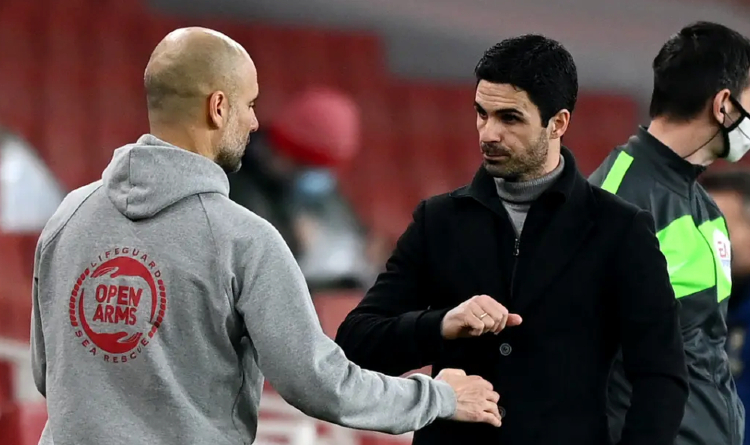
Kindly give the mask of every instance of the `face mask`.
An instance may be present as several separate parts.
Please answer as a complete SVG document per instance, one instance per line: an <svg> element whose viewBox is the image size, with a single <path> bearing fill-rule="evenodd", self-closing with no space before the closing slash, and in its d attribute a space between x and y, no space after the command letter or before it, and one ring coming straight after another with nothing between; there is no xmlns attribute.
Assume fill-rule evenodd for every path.
<svg viewBox="0 0 750 445"><path fill-rule="evenodd" d="M297 197L303 200L316 200L324 197L335 191L336 185L336 179L330 172L324 169L311 169L302 173L295 182L294 187Z"/></svg>
<svg viewBox="0 0 750 445"><path fill-rule="evenodd" d="M721 157L730 162L738 162L750 149L750 116L746 110L734 98L730 97L730 100L736 108L740 111L740 117L728 127L722 126L722 132L724 137L725 149ZM728 118L726 112L724 112L726 120Z"/></svg>

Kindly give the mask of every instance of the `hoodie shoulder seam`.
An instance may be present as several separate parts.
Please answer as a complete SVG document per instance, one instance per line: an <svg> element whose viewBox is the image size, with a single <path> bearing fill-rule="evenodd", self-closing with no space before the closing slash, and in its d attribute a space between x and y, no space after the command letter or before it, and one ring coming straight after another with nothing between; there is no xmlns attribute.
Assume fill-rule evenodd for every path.
<svg viewBox="0 0 750 445"><path fill-rule="evenodd" d="M102 187L102 184L99 184L78 203L75 208L70 214L62 223L59 227L52 232L52 234L47 237L43 241L41 245L40 252L41 254L48 246L62 231L66 227L69 222L76 214L82 205L98 190Z"/></svg>
<svg viewBox="0 0 750 445"><path fill-rule="evenodd" d="M215 256L217 263L220 259L219 250L211 220L210 216L206 208L202 194L200 193L196 195L198 198L206 220L209 232L214 250ZM230 297L232 294L230 289L227 284L227 280L222 280L225 293L227 297L230 304L234 307L234 301ZM224 272L224 268L219 264L218 263L218 269Z"/></svg>

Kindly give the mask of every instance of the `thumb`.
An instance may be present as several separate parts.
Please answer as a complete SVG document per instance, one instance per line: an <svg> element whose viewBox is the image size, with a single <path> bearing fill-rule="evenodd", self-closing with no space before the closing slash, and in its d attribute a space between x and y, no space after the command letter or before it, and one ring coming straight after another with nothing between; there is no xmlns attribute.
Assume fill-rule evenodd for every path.
<svg viewBox="0 0 750 445"><path fill-rule="evenodd" d="M517 314L509 314L508 317L507 321L506 326L517 326L521 324L523 320L521 316Z"/></svg>

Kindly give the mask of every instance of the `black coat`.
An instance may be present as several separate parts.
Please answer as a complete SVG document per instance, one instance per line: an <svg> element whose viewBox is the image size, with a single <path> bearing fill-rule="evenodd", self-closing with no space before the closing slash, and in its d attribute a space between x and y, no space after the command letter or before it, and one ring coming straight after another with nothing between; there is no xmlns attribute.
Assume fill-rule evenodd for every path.
<svg viewBox="0 0 750 445"><path fill-rule="evenodd" d="M500 395L500 411L504 416L502 427L439 420L415 434L415 445L480 443L504 445L566 444L577 445L602 445L610 443L605 406L607 377L618 346L623 349L627 374L633 385L633 398L621 445L671 445L683 415L687 394L685 359L677 315L677 305L668 275L666 261L659 248L651 215L588 183L578 171L572 154L564 148L565 168L560 178L532 205L516 250L515 231L496 193L494 181L482 168L469 186L422 201L377 282L339 328L336 340L351 360L365 368L397 375L432 364L434 374L445 368L460 368L489 380ZM522 325L504 330L498 335L448 341L441 338L440 323L446 312L474 295L488 294L524 319Z"/></svg>

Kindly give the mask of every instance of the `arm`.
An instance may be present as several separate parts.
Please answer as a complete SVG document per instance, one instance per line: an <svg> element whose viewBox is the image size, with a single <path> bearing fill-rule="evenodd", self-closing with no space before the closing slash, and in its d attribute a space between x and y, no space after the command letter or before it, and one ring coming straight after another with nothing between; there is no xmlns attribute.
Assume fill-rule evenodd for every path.
<svg viewBox="0 0 750 445"><path fill-rule="evenodd" d="M32 288L32 321L30 343L31 341L31 360L33 376L36 387L41 394L46 397L46 370L47 366L44 337L41 318L39 301L38 276L38 268L41 245L41 239L37 246L35 257L34 270Z"/></svg>
<svg viewBox="0 0 750 445"><path fill-rule="evenodd" d="M683 342L678 319L678 304L669 280L666 260L660 251L652 216L645 211L638 211L630 225L629 233L623 239L618 254L616 293L625 374L632 385L631 404L626 416L620 445L673 445L681 421L688 395L687 376Z"/></svg>
<svg viewBox="0 0 750 445"><path fill-rule="evenodd" d="M264 375L285 400L308 415L352 428L401 433L422 428L439 417L448 419L456 410L456 397L450 385L423 375L407 379L390 377L363 369L347 360L342 350L322 331L303 276L291 253L278 232L265 222L252 230L259 236L253 239L253 247L245 250L241 265L236 269L241 270L237 308L244 319L252 342L257 352L257 363Z"/></svg>
<svg viewBox="0 0 750 445"><path fill-rule="evenodd" d="M413 220L398 241L396 248L386 265L386 271L381 274L361 302L346 318L338 330L336 339L351 360L366 368L380 371L392 375L397 375L432 364L438 355L443 341L441 334L441 322L449 309L429 310L430 300L426 284L429 279L425 266L427 240L424 227L425 202L421 202L413 214Z"/></svg>

